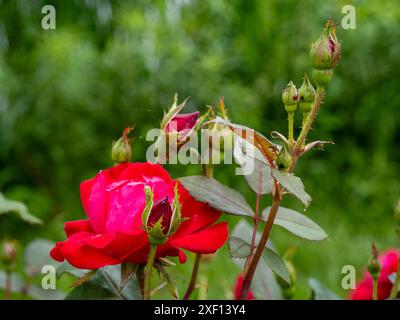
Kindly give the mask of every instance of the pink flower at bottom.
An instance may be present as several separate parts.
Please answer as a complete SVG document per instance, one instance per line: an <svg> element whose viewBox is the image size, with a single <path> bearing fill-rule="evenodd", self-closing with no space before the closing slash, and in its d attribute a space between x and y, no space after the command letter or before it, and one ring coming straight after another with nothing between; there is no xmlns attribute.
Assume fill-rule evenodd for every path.
<svg viewBox="0 0 400 320"><path fill-rule="evenodd" d="M378 299L381 300L388 298L393 285L389 277L392 274L397 272L398 268L398 264L400 253L400 251L396 249L390 249L384 253L379 257L382 267L380 275L378 281ZM373 280L369 272L366 271L361 281L359 281L356 287L350 295L350 300L372 300L373 296Z"/></svg>
<svg viewBox="0 0 400 320"><path fill-rule="evenodd" d="M240 300L240 296L243 284L244 279L243 275L239 275L236 280L236 282L234 288L234 299L236 300ZM254 300L255 298L251 290L249 290L246 300Z"/></svg>

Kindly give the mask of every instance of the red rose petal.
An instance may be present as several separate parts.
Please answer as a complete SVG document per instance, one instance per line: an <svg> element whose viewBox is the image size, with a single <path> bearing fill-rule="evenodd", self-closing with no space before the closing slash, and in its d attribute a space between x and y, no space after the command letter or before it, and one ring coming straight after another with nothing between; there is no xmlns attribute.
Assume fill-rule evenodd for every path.
<svg viewBox="0 0 400 320"><path fill-rule="evenodd" d="M173 239L168 242L172 245L177 248L181 248L197 253L207 254L208 253L213 253L223 245L226 241L228 237L228 228L227 223L223 222L218 224L217 224L193 234Z"/></svg>
<svg viewBox="0 0 400 320"><path fill-rule="evenodd" d="M72 236L74 234L82 231L87 232L93 233L94 232L90 223L88 220L77 220L75 221L70 221L65 223L64 225L64 229L67 236L68 237Z"/></svg>

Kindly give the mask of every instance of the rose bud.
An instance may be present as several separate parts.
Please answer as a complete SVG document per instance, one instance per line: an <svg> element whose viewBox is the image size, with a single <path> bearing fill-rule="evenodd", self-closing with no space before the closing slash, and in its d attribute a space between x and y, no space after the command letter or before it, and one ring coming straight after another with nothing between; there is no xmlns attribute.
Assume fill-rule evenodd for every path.
<svg viewBox="0 0 400 320"><path fill-rule="evenodd" d="M279 277L277 277L278 282L282 289L282 293L284 298L288 300L292 299L294 297L296 290L297 277L297 273L292 262L284 258L284 262L289 272L290 282L290 284L286 282L286 281Z"/></svg>
<svg viewBox="0 0 400 320"><path fill-rule="evenodd" d="M283 145L278 155L276 162L276 164L280 170L286 170L291 166L292 162L292 158L290 153L286 145Z"/></svg>
<svg viewBox="0 0 400 320"><path fill-rule="evenodd" d="M293 113L295 112L297 108L297 104L299 101L299 97L298 92L296 86L292 83L294 82L290 81L287 86L284 90L282 94L282 100L285 106L286 111L289 113Z"/></svg>
<svg viewBox="0 0 400 320"><path fill-rule="evenodd" d="M209 134L209 138L210 144L212 148L212 162L210 163L216 164L220 163L220 161L224 156L224 152L229 152L232 150L234 142L234 132L225 125L218 123L214 123L211 127ZM228 115L228 110L225 105L223 97L219 99L217 114L210 106L209 109L212 115L212 118L219 116L223 119L230 122Z"/></svg>
<svg viewBox="0 0 400 320"><path fill-rule="evenodd" d="M112 147L111 156L113 160L116 164L118 164L130 161L132 156L132 152L131 145L132 140L133 139L129 138L129 134L133 129L133 127L128 127L123 130L122 136L115 142L113 142Z"/></svg>
<svg viewBox="0 0 400 320"><path fill-rule="evenodd" d="M336 26L333 20L329 19L326 23L322 34L318 40L312 44L310 52L310 61L313 68L318 69L331 69L335 67L338 63L340 59L340 44L337 39L336 34Z"/></svg>
<svg viewBox="0 0 400 320"><path fill-rule="evenodd" d="M370 273L373 279L378 279L381 269L381 264L379 260L379 253L375 245L373 243L372 248L372 255L369 260L368 265L368 270Z"/></svg>
<svg viewBox="0 0 400 320"><path fill-rule="evenodd" d="M307 73L303 79L303 82L298 92L299 94L299 105L303 113L307 113L311 111L312 105L314 101L316 93L314 88L308 78Z"/></svg>
<svg viewBox="0 0 400 320"><path fill-rule="evenodd" d="M177 93L174 98L174 102L170 109L164 116L161 124L161 128L166 134L177 133L178 135L178 144L184 142L187 137L192 133L199 119L199 112L195 112L186 114L178 114L184 107L186 103L187 99L179 105L177 103L178 98Z"/></svg>
<svg viewBox="0 0 400 320"><path fill-rule="evenodd" d="M16 242L12 240L7 240L9 241L5 241L0 244L0 261L6 265L9 265L15 262L16 256Z"/></svg>
<svg viewBox="0 0 400 320"><path fill-rule="evenodd" d="M165 242L169 236L170 236L175 232L181 221L180 206L177 185L174 190L174 200L171 205L167 196L156 203L153 202L154 195L150 187L146 185L145 189L146 199L146 205L142 216L144 228L148 235L150 244L159 245Z"/></svg>
<svg viewBox="0 0 400 320"><path fill-rule="evenodd" d="M173 117L170 122L166 125L165 130L166 133L174 132L178 132L179 133L178 137L178 141L184 141L184 140L193 130L196 125L199 118L199 113L197 110L196 112L185 114L179 114Z"/></svg>

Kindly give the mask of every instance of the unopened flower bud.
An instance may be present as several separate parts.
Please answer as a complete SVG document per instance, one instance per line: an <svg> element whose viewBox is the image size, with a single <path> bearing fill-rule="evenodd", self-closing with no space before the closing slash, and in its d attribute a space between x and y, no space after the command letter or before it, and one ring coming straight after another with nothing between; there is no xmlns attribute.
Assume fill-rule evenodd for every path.
<svg viewBox="0 0 400 320"><path fill-rule="evenodd" d="M297 273L292 262L284 258L284 262L289 273L289 275L290 283L288 283L279 277L277 278L280 285L282 289L283 297L288 300L289 300L293 298L296 291L297 277Z"/></svg>
<svg viewBox="0 0 400 320"><path fill-rule="evenodd" d="M215 151L223 151L227 152L231 151L234 143L234 132L227 126L223 124L218 123L214 123L211 128L210 132L210 136L209 138L212 145L213 151L213 156ZM230 122L228 115L228 110L225 105L223 97L219 99L218 109L219 113L217 115L222 117L225 120ZM214 161L211 163L219 163L219 161L215 162ZM212 114L213 112L211 108Z"/></svg>
<svg viewBox="0 0 400 320"><path fill-rule="evenodd" d="M336 26L333 20L329 19L326 23L322 34L318 40L313 43L310 52L310 61L313 68L318 69L331 69L335 67L338 63L340 59L340 52L341 48L340 44L337 39L336 34Z"/></svg>
<svg viewBox="0 0 400 320"><path fill-rule="evenodd" d="M373 279L378 280L381 269L381 264L379 260L379 253L375 245L373 243L372 248L372 255L369 260L368 265L368 270L370 273Z"/></svg>
<svg viewBox="0 0 400 320"><path fill-rule="evenodd" d="M299 95L299 104L301 109L303 113L307 113L310 112L315 98L316 93L314 88L308 78L306 74L305 76L302 85L298 91Z"/></svg>
<svg viewBox="0 0 400 320"><path fill-rule="evenodd" d="M276 162L277 165L280 170L286 170L291 166L292 162L292 157L286 145L283 145L278 155Z"/></svg>
<svg viewBox="0 0 400 320"><path fill-rule="evenodd" d="M293 113L295 112L297 108L297 104L299 101L299 97L298 92L296 87L293 83L291 80L284 90L282 94L282 102L283 102L285 106L285 110L289 113Z"/></svg>
<svg viewBox="0 0 400 320"><path fill-rule="evenodd" d="M173 117L167 124L164 130L165 130L166 133L177 132L178 134L178 142L183 142L190 134L194 129L196 125L199 118L199 113L197 110L196 112L185 114L178 114Z"/></svg>
<svg viewBox="0 0 400 320"><path fill-rule="evenodd" d="M9 265L15 262L17 249L16 248L17 246L15 241L11 240L5 240L7 241L3 241L0 245L0 261L6 265Z"/></svg>
<svg viewBox="0 0 400 320"><path fill-rule="evenodd" d="M149 242L154 245L159 245L165 242L169 236L170 236L175 232L181 221L180 205L177 185L175 188L175 194L173 203L171 204L168 197L166 197L154 204L153 201L153 194L150 187L145 186L146 204L142 217L144 229L148 234Z"/></svg>
<svg viewBox="0 0 400 320"><path fill-rule="evenodd" d="M173 103L167 112L165 113L161 123L161 129L168 135L170 134L177 135L178 145L183 142L193 132L199 119L199 112L195 112L186 114L178 114L186 105L187 99L178 105L178 96L179 95L175 94Z"/></svg>
<svg viewBox="0 0 400 320"><path fill-rule="evenodd" d="M133 127L128 127L123 130L122 136L117 140L118 141L113 142L111 155L114 162L118 164L130 161L132 156L132 151L131 144L132 140L133 139L129 138L129 134L133 129Z"/></svg>

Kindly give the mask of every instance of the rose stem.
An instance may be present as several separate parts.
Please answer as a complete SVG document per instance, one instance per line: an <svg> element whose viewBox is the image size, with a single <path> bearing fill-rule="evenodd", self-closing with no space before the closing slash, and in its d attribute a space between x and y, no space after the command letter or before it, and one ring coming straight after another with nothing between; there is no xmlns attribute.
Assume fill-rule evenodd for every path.
<svg viewBox="0 0 400 320"><path fill-rule="evenodd" d="M200 263L201 259L201 254L197 253L196 256L192 271L191 278L187 289L184 295L183 300L188 300L190 297L195 288ZM210 157L207 162L207 163L203 164L202 163L202 167L203 173L202 171L203 176L210 178L214 177L213 176L213 168L212 164L209 163L211 161ZM211 144L208 145L211 146Z"/></svg>
<svg viewBox="0 0 400 320"><path fill-rule="evenodd" d="M259 219L259 212L261 193L261 184L262 174L260 174L259 189L257 193L256 204L255 216L253 220L253 230L250 247L250 254L246 260L246 261L243 274L246 274L249 266L249 264L252 259L254 255L255 240L256 240L257 231Z"/></svg>
<svg viewBox="0 0 400 320"><path fill-rule="evenodd" d="M294 128L294 112L289 112L288 115L288 139L290 143L293 143L294 139L293 126Z"/></svg>
<svg viewBox="0 0 400 320"><path fill-rule="evenodd" d="M151 245L147 263L145 267L144 274L145 272L144 286L144 290L143 299L145 300L149 300L150 298L150 286L152 269L154 262L157 246L153 245Z"/></svg>
<svg viewBox="0 0 400 320"><path fill-rule="evenodd" d="M4 295L4 299L7 300L11 299L11 290L12 286L11 273L10 271L6 271L5 288Z"/></svg>
<svg viewBox="0 0 400 320"><path fill-rule="evenodd" d="M197 278L198 274L199 267L201 259L201 254L196 254L196 256L192 271L191 278L187 289L185 294L183 298L183 300L188 300L190 297L195 288Z"/></svg>
<svg viewBox="0 0 400 320"><path fill-rule="evenodd" d="M246 299L249 291L252 280L258 264L263 252L270 234L278 209L282 200L282 194L280 186L275 182L275 188L273 200L269 215L264 228L259 244L258 244L254 255L250 262L249 266L244 279L240 296L240 300Z"/></svg>
<svg viewBox="0 0 400 320"><path fill-rule="evenodd" d="M393 286L390 293L390 299L396 299L399 291L400 281L400 257L399 255L398 267L398 271L397 271L395 279L393 283Z"/></svg>
<svg viewBox="0 0 400 320"><path fill-rule="evenodd" d="M251 260L249 266L245 275L240 296L240 299L246 299L253 277L262 254L269 237L275 218L282 200L283 190L275 180L275 187L273 200L269 214L261 238L254 255ZM311 111L306 120L298 138L292 150L292 163L287 172L292 173L303 148L305 141L318 112L325 94L325 87L317 87L317 95L314 101Z"/></svg>
<svg viewBox="0 0 400 320"><path fill-rule="evenodd" d="M373 281L373 300L378 300L378 278L377 280L374 276Z"/></svg>

